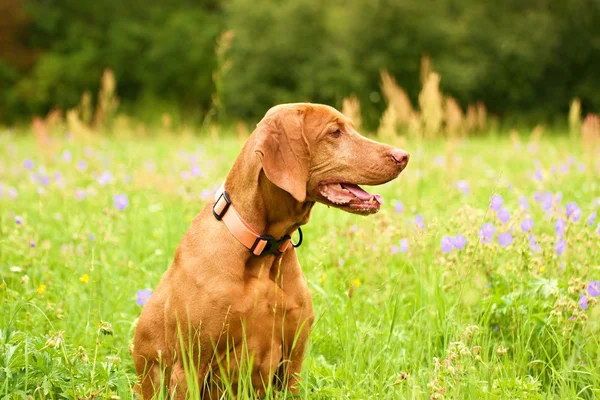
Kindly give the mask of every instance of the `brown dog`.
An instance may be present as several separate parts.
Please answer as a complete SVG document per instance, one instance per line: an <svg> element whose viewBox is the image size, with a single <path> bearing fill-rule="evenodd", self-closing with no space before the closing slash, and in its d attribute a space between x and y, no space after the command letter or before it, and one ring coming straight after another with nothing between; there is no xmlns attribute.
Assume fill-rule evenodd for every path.
<svg viewBox="0 0 600 400"><path fill-rule="evenodd" d="M279 105L269 110L246 143L226 179L223 193L219 192L217 202L208 204L194 220L177 248L172 266L167 270L140 317L135 334L133 355L137 371L141 378L141 393L146 400L162 390L181 400L191 393L193 382L199 396L206 398L218 398L226 380L235 394L243 365L252 367L247 373L255 390L261 395L270 384L295 391L314 316L307 283L288 237L308 221L312 207L317 201L349 212L366 215L377 212L382 202L380 197L363 191L358 184L379 185L396 178L408 163L409 155L404 151L367 139L355 131L350 120L335 109L324 105L301 103Z"/></svg>

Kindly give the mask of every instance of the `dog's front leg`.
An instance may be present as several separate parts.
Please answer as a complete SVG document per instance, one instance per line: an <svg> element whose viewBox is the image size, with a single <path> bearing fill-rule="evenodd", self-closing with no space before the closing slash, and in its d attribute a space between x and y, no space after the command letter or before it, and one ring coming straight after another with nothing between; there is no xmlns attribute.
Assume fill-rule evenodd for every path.
<svg viewBox="0 0 600 400"><path fill-rule="evenodd" d="M286 329L286 335L284 343L285 351L281 371L283 372L280 377L282 383L292 394L297 394L299 390L298 385L300 378L301 369L314 319L314 315L310 298L303 308L299 310L298 319L294 318L297 322L290 330Z"/></svg>

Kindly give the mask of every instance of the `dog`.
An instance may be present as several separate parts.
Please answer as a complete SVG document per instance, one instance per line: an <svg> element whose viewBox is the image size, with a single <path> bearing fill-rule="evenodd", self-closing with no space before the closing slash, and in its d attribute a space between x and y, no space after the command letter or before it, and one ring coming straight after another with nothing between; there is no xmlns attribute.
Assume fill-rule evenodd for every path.
<svg viewBox="0 0 600 400"><path fill-rule="evenodd" d="M173 398L182 399L189 395L191 378L203 398L220 398L226 381L235 395L243 367L257 395L262 396L269 386L297 393L300 373L314 317L312 303L306 280L299 264L291 237L301 235L301 226L308 222L312 208L318 202L360 215L373 214L380 209L382 198L364 191L359 185L380 185L396 178L409 162L409 154L403 150L368 139L356 131L351 120L330 106L307 103L280 104L269 110L248 139L216 196L194 219L178 246L171 265L143 310L135 331L133 357L140 380L139 389L143 398L148 399L161 390Z"/></svg>

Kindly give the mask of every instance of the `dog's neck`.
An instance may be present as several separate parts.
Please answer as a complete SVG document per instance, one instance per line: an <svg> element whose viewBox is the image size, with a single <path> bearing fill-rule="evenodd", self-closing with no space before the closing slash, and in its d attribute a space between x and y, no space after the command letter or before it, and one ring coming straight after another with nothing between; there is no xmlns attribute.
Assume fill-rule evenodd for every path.
<svg viewBox="0 0 600 400"><path fill-rule="evenodd" d="M308 201L301 203L294 199L292 195L278 187L268 180L262 169L259 157L254 152L242 151L231 170L225 182L225 187L231 198L232 205L246 222L262 235L270 235L277 239L287 234L291 235L300 226L308 222L314 202Z"/></svg>

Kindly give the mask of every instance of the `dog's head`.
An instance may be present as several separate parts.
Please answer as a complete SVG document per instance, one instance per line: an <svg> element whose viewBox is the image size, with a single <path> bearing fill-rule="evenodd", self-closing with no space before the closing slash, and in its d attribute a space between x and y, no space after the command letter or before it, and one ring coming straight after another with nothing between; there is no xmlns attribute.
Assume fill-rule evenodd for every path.
<svg viewBox="0 0 600 400"><path fill-rule="evenodd" d="M378 211L382 202L380 195L372 195L363 190L359 185L379 185L396 178L408 163L409 154L403 150L365 138L354 129L352 121L334 108L325 105L305 103L284 104L271 108L259 123L255 132L257 142L255 152L260 156L265 175L275 185L291 194L299 202L316 201L358 214L370 214Z"/></svg>

